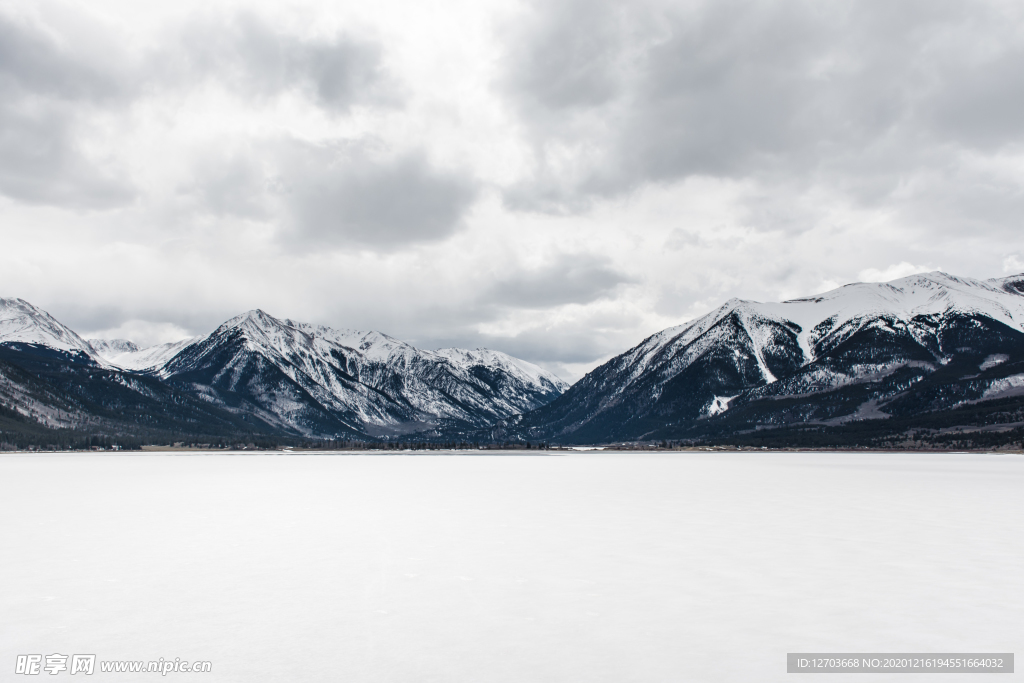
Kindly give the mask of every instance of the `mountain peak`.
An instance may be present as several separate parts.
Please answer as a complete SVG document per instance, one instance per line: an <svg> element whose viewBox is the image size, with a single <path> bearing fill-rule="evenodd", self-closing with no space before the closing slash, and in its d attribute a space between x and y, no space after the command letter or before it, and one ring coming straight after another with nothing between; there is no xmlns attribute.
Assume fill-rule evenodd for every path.
<svg viewBox="0 0 1024 683"><path fill-rule="evenodd" d="M697 319L657 333L594 370L550 404L502 425L502 429L525 438L594 441L695 435L719 435L724 420L744 434L796 424L836 426L852 421L878 420L919 410L947 409L992 398L1020 395L1024 380L1024 275L982 281L934 270L885 282L853 283L827 292L778 303L745 301L734 298Z"/></svg>
<svg viewBox="0 0 1024 683"><path fill-rule="evenodd" d="M0 298L0 344L22 344L43 346L84 357L99 365L105 365L105 361L94 351L90 344L69 328L59 322L45 311L20 298Z"/></svg>
<svg viewBox="0 0 1024 683"><path fill-rule="evenodd" d="M93 349L101 356L105 358L109 356L118 354L138 352L141 349L133 342L126 339L89 339L88 342Z"/></svg>
<svg viewBox="0 0 1024 683"><path fill-rule="evenodd" d="M231 329L238 328L253 330L258 330L264 333L271 330L291 327L288 321L278 319L261 309L252 309L229 319L219 326L213 334L225 332Z"/></svg>
<svg viewBox="0 0 1024 683"><path fill-rule="evenodd" d="M261 309L256 308L245 312L229 320L224 324L229 324L234 321L240 322L253 321L257 321L262 323L271 322L279 323L282 322Z"/></svg>

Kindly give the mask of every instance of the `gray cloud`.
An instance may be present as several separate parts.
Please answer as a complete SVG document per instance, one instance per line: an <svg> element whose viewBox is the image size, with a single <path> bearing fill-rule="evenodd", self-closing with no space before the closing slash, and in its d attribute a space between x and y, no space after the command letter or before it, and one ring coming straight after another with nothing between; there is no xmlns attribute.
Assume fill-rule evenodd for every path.
<svg viewBox="0 0 1024 683"><path fill-rule="evenodd" d="M99 106L121 101L129 88L128 77L116 66L106 67L93 55L82 56L66 45L58 42L38 25L0 13L0 193L28 203L53 204L78 208L104 208L129 202L135 195L129 182L111 169L97 164L86 156L78 139L81 119Z"/></svg>
<svg viewBox="0 0 1024 683"><path fill-rule="evenodd" d="M615 98L623 85L625 53L628 47L625 21L630 15L620 6L607 5L591 12L592 3L582 0L569 0L535 7L521 25L513 28L507 37L510 49L505 61L508 66L502 85L520 97L524 105L533 108L534 115L542 115L544 110L562 110L571 108L600 106Z"/></svg>
<svg viewBox="0 0 1024 683"><path fill-rule="evenodd" d="M75 135L74 116L64 108L46 103L11 105L0 105L0 193L28 203L57 205L76 208L106 208L123 204L132 200L134 192L127 180L87 159L81 152Z"/></svg>
<svg viewBox="0 0 1024 683"><path fill-rule="evenodd" d="M195 77L209 77L250 95L269 97L287 91L301 91L320 107L342 113L346 112L355 104L391 105L398 101L398 87L382 67L382 47L373 41L345 34L337 34L326 38L308 39L286 33L253 13L241 13L222 21L196 20L187 25L180 36L180 49L163 51L156 56L157 67L187 83Z"/></svg>
<svg viewBox="0 0 1024 683"><path fill-rule="evenodd" d="M510 50L503 90L530 130L538 162L535 177L509 186L505 199L512 207L554 212L583 210L593 198L619 196L650 183L670 182L699 175L756 181L785 189L789 198L819 184L868 205L910 206L896 192L908 177L931 175L927 201L944 195L936 170L955 168L960 151L990 153L1024 144L1024 119L1017 115L1024 101L1024 16L1014 4L991 2L832 3L827 6L800 1L753 2L637 3L590 2L580 10L574 0L538 4L514 35L521 37ZM575 164L550 165L547 152L555 145L574 153ZM951 226L966 214L946 217ZM981 177L967 185L988 186Z"/></svg>
<svg viewBox="0 0 1024 683"><path fill-rule="evenodd" d="M510 277L500 280L484 293L482 300L518 308L550 308L570 303L585 304L613 295L619 286L634 281L630 277L613 268L607 259L588 255L563 255L556 261L531 270L518 270Z"/></svg>
<svg viewBox="0 0 1024 683"><path fill-rule="evenodd" d="M998 47L990 54L973 59L966 63L959 61L949 64L943 72L936 75L943 80L929 100L927 114L937 133L948 139L982 150L997 149L1011 141L1019 145L1024 135L1024 117L1019 115L1024 109L1024 42L1007 44L997 40Z"/></svg>
<svg viewBox="0 0 1024 683"><path fill-rule="evenodd" d="M382 46L374 40L341 33L326 37L307 38L287 32L249 11L217 19L192 19L180 28L165 35L163 41L139 56L122 53L114 47L124 38L103 25L85 28L108 33L88 41L0 11L0 90L62 100L117 104L176 85L194 87L198 79L212 79L251 95L268 97L289 91L304 91L318 106L343 112L355 104L395 104L398 86L382 67Z"/></svg>
<svg viewBox="0 0 1024 683"><path fill-rule="evenodd" d="M265 168L266 161L247 146L237 150L210 150L194 163L193 179L178 190L180 194L192 199L199 211L217 216L234 216L258 220L268 220L272 215L268 200L272 185Z"/></svg>
<svg viewBox="0 0 1024 683"><path fill-rule="evenodd" d="M391 106L397 102L397 87L381 67L381 47L373 41L340 34L315 40L293 35L247 12L218 22L193 20L174 38L168 37L144 54L128 55L114 47L123 41L107 27L96 25L78 29L86 38L0 10L0 193L24 202L78 208L103 209L130 203L138 196L130 177L109 162L99 163L86 152L96 118L123 112L132 104L175 87L194 88L198 80L212 79L248 97L267 98L286 92L301 92L320 108L343 114L357 104ZM202 184L185 188L207 212L255 217L266 215L261 200L266 188L259 188L253 165L240 159L213 159L213 164L204 164L199 174ZM415 184L415 163L409 162L407 176Z"/></svg>
<svg viewBox="0 0 1024 683"><path fill-rule="evenodd" d="M178 189L187 209L218 217L232 216L271 224L275 227L279 243L297 253L355 247L379 251L395 251L413 245L444 240L462 227L462 216L477 196L477 184L467 175L434 167L420 150L391 155L373 140L338 140L316 144L293 139L280 139L209 150L193 162L193 180Z"/></svg>
<svg viewBox="0 0 1024 683"><path fill-rule="evenodd" d="M0 91L7 97L29 94L62 100L83 101L106 101L122 99L130 94L133 86L131 73L125 66L123 56L108 48L104 53L97 54L94 49L86 50L74 41L58 41L42 27L26 20L0 13Z"/></svg>
<svg viewBox="0 0 1024 683"><path fill-rule="evenodd" d="M726 175L747 170L744 164L771 162L774 155L794 153L796 147L821 141L822 87L809 73L815 60L829 57L833 26L814 26L811 15L795 3L697 3L688 11L660 10L659 22L633 22L647 30L626 40L622 31L615 32L601 44L589 46L598 66L615 64L631 73L631 79L604 79L603 84L615 83L615 90L594 103L606 127L561 126L567 105L548 95L538 82L553 88L577 70L573 61L563 59L564 50L547 36L577 33L570 16L554 9L546 11L546 23L533 39L520 48L532 57L516 60L513 96L531 122L539 144L562 143L600 149L603 153L568 192L601 195L621 193L649 181L668 180L694 174ZM622 7L617 2L589 3L588 22L615 24ZM655 13L659 8L639 3L637 12ZM845 93L845 88L825 85L824 90ZM548 109L538 115L538 105Z"/></svg>
<svg viewBox="0 0 1024 683"><path fill-rule="evenodd" d="M284 146L280 159L279 180L292 227L282 235L286 241L301 248L320 248L325 246L356 245L382 250L395 250L410 244L434 241L446 238L459 228L461 217L476 197L476 187L466 176L432 167L422 154L413 152L395 157L379 157L362 144L315 145L293 142Z"/></svg>

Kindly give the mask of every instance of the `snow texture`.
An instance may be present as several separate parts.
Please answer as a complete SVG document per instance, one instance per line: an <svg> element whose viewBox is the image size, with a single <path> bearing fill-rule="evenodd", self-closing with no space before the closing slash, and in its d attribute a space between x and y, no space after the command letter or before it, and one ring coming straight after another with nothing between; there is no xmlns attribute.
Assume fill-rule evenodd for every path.
<svg viewBox="0 0 1024 683"><path fill-rule="evenodd" d="M724 454L618 453L605 451L554 457L434 457L23 455L0 456L0 545L7 550L0 572L0 661L13 668L16 654L95 653L99 660L169 658L213 661L212 672L200 678L223 683L306 681L497 683L549 682L648 683L652 681L791 682L784 663L788 652L1024 652L1023 458L1019 456L829 453ZM87 679L98 683L157 678L97 673ZM905 683L914 676L872 674L871 683ZM942 674L943 683L978 681L978 675Z"/></svg>

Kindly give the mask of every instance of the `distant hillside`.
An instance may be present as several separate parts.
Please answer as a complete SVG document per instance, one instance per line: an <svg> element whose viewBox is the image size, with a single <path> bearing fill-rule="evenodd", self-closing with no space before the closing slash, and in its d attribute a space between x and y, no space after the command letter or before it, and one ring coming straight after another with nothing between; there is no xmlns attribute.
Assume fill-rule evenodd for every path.
<svg viewBox="0 0 1024 683"><path fill-rule="evenodd" d="M490 438L575 443L600 443L641 440L671 440L689 443L726 442L780 446L799 443L896 444L913 439L915 430L932 436L974 430L978 443L1018 442L1024 415L1024 276L982 281L935 272L885 283L853 284L822 294L780 303L760 303L733 299L704 317L654 335L588 374L552 403L502 422L487 433Z"/></svg>
<svg viewBox="0 0 1024 683"><path fill-rule="evenodd" d="M427 439L480 428L548 402L559 395L568 384L533 364L490 349L423 351L381 333L345 331L275 318L261 311L251 311L227 321L208 336L142 349L129 340L85 340L38 308L20 299L0 299L0 404L14 420L0 431L12 434L51 429L82 433L134 435L200 435L204 438L283 437L294 439L388 439L414 434Z"/></svg>

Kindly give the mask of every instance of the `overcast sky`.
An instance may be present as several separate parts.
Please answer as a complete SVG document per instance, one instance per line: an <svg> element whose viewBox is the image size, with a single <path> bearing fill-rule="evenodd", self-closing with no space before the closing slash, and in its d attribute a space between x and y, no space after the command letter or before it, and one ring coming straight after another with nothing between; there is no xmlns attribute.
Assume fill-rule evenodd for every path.
<svg viewBox="0 0 1024 683"><path fill-rule="evenodd" d="M487 346L537 362L570 380L656 331L705 313L731 297L776 300L822 291L851 281L882 280L934 269L986 279L1024 270L1024 2L794 2L546 0L537 3L502 0L272 2L92 0L88 3L0 2L0 296L23 297L87 336L119 336L150 344L208 332L228 317L253 308L301 321L384 332L424 348Z"/></svg>

